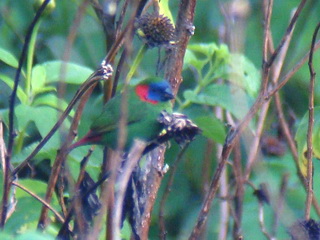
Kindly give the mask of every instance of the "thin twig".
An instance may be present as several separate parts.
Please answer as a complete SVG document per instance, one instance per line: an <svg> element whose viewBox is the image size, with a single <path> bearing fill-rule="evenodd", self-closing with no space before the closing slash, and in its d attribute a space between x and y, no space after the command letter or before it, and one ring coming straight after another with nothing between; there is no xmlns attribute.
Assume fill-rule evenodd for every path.
<svg viewBox="0 0 320 240"><path fill-rule="evenodd" d="M79 236L86 236L87 233L88 235L88 224L86 221L85 222L83 209L87 207L88 206L84 206L82 201L84 198L77 193L81 192L80 186L84 179L86 171L85 172L86 166L94 149L90 148L87 154L83 159L81 162L81 167L76 184L74 190L75 194L74 199L74 203L75 223L78 231L75 233Z"/></svg>
<svg viewBox="0 0 320 240"><path fill-rule="evenodd" d="M103 71L105 70L100 68L92 74L88 78L80 87L70 102L65 110L60 117L57 122L52 128L49 132L39 143L29 156L19 165L15 168L12 174L13 175L19 172L22 168L26 166L31 159L37 154L53 135L61 125L62 123L69 114L73 107L88 89L92 88L96 85L99 80L104 79L103 74L109 74ZM118 51L123 44L123 40L127 32L130 25L127 25L123 32L119 36L103 61L104 65L108 68L109 67L112 71L112 67L107 63L113 61ZM104 72L101 74L101 70Z"/></svg>
<svg viewBox="0 0 320 240"><path fill-rule="evenodd" d="M59 214L59 212L54 209L51 205L34 193L22 185L17 182L13 181L12 184L18 187L33 197L54 213L54 214L61 223L64 223L65 219Z"/></svg>
<svg viewBox="0 0 320 240"><path fill-rule="evenodd" d="M86 0L83 0L79 6L77 10L76 14L70 29L64 49L62 58L63 62L69 62L71 53L71 50L77 35L78 30L88 5L90 1ZM64 214L67 215L67 210L66 204L64 200L64 180L65 165L64 161L58 165L61 166L62 171L59 171L58 176L59 185L58 194L59 203L61 207ZM58 84L58 92L59 98L63 98L65 91L66 86L65 79L67 71L67 64L62 64L60 71L60 80ZM75 115L79 117L73 119L72 127L68 131L73 133L68 135L71 136L70 139L70 144L75 137L75 133L77 129L77 124L73 124L76 122L78 122L81 114L79 114L79 106ZM58 155L64 155L62 148L58 153ZM79 105L84 107L84 103L80 103ZM52 188L48 184L48 189ZM67 145L66 141L64 144ZM50 179L52 176L50 174ZM88 95L88 92L85 94ZM54 188L55 184L52 187ZM80 101L83 102L83 100Z"/></svg>
<svg viewBox="0 0 320 240"><path fill-rule="evenodd" d="M197 240L202 232L204 226L208 217L208 214L211 207L212 200L213 200L218 189L221 175L226 163L232 149L234 145L230 145L230 143L234 143L234 141L231 142L229 141L234 139L234 129L232 128L229 132L226 138L226 140L222 151L221 158L210 185L210 187L205 199L202 205L200 213L199 213L197 221L189 238L189 240Z"/></svg>
<svg viewBox="0 0 320 240"><path fill-rule="evenodd" d="M80 24L89 3L89 1L87 0L83 0L81 4L79 6L77 10L76 15L71 26L63 51L62 61L65 62L69 62L71 54L72 47L76 38ZM61 67L60 72L60 80L58 83L58 87L57 91L58 95L59 98L63 98L65 91L66 85L65 81L67 70L67 64L63 64Z"/></svg>
<svg viewBox="0 0 320 240"><path fill-rule="evenodd" d="M79 206L81 206L81 200L84 196L83 195L79 196L79 193L80 185L84 178L86 165L94 149L90 148L87 154L83 159L81 162L81 167L77 182L74 189L75 189L75 194L69 207L69 209L66 215L64 224L61 227L58 234L57 238L60 239L60 237L65 236L68 234L68 230L69 232L68 226L72 218L74 211L76 216L75 221L78 221L77 222L82 220L82 214L78 211L81 211L82 208L79 209ZM77 233L80 235L78 236L85 236L82 231L81 233ZM80 231L85 229L79 229ZM79 224L82 225L83 227L83 224Z"/></svg>
<svg viewBox="0 0 320 240"><path fill-rule="evenodd" d="M274 98L277 113L280 124L281 130L283 133L292 154L293 158L297 171L298 176L306 191L307 187L305 179L302 173L299 165L299 161L297 149L295 141L292 135L287 122L285 118L280 97L279 93L276 91ZM277 61L273 70L273 77L272 77L274 85L276 85L278 81L278 77L279 77L284 60L286 55L286 51L289 46L289 42L291 42L292 33L287 42L283 48L286 50L282 50L279 54ZM316 211L319 216L320 213L320 209L317 201L314 195L313 197L313 204ZM306 61L308 57L309 53L307 53L297 65L301 65L300 63ZM315 49L318 45L319 48L319 42L315 45ZM290 75L291 70L286 76ZM299 68L296 67L292 70ZM282 81L284 81L285 77Z"/></svg>
<svg viewBox="0 0 320 240"><path fill-rule="evenodd" d="M159 231L160 229L159 235L159 239L165 240L166 238L167 233L165 224L164 213L165 204L170 192L171 192L171 188L173 184L175 174L178 166L181 161L184 154L188 146L188 144L181 149L171 168L171 169L168 182L164 191L164 193L160 201L159 214Z"/></svg>
<svg viewBox="0 0 320 240"><path fill-rule="evenodd" d="M50 203L53 193L54 189L56 185L57 180L60 174L61 168L64 164L66 158L69 152L69 147L76 136L75 132L76 133L80 119L86 103L90 96L93 89L97 82L93 83L83 94L69 130L68 135L56 157L55 161L52 168L48 184L45 200ZM68 42L66 46L70 48L76 35L76 30L79 26L82 18L85 12L85 10L88 4L88 1L84 0L78 9L77 14L74 20L74 23L70 31L70 34L68 38ZM40 216L38 224L38 229L43 229L46 227L48 210L43 207ZM104 79L109 79L110 75L110 72L108 72ZM107 67L103 64L102 68ZM68 54L66 53L65 57L68 57ZM108 68L107 71L111 71Z"/></svg>
<svg viewBox="0 0 320 240"><path fill-rule="evenodd" d="M260 143L261 138L264 124L268 109L270 105L270 101L266 101L261 108L261 110L257 126L257 129L254 138L253 143L251 144L249 156L246 170L245 179L248 180L252 169L252 167L257 157L258 152L258 148ZM284 62L290 42L291 42L292 36L293 31L292 31L287 39L287 40L283 46L282 50L279 53L279 55L272 69L272 81L274 85L276 85L278 81ZM270 38L269 41L269 46L274 44ZM278 95L279 98L279 94L278 91L275 95L275 99ZM269 39L270 37L271 31L269 34Z"/></svg>
<svg viewBox="0 0 320 240"><path fill-rule="evenodd" d="M94 84L90 86L87 90L83 95L72 122L68 135L59 152L52 167L45 199L48 202L50 202L52 197L53 192L59 175L62 164L63 165L66 158L69 152L69 147L75 137L75 133L78 127L79 122L84 108L87 101L92 92L94 87L98 83L94 81ZM48 212L46 208L42 208L42 209L38 224L38 228L42 229L46 226L47 212ZM105 78L105 80L109 78L111 73L109 72ZM100 76L99 80L102 78Z"/></svg>
<svg viewBox="0 0 320 240"><path fill-rule="evenodd" d="M135 167L136 167L146 145L146 143L139 140L135 140L135 141L132 148L129 153L128 158L126 161L125 165L121 174L116 182L117 189L115 193L115 199L113 221L113 228L114 232L113 235L116 239L120 239L121 221L121 219L123 211L123 203L126 191L130 177Z"/></svg>
<svg viewBox="0 0 320 240"><path fill-rule="evenodd" d="M198 239L203 230L204 225L207 219L211 204L215 196L219 183L222 171L232 150L235 145L235 140L243 131L249 123L250 121L263 104L271 95L266 94L266 89L263 89L263 86L267 88L267 79L269 74L269 70L273 63L273 61L269 62L269 64L263 63L263 83L259 95L249 111L238 126L232 131L227 135L219 164L213 178L211 182L210 189L199 213L196 225L194 227L189 239ZM297 10L293 20L290 23L287 31L283 39L287 39L292 30L291 24L295 22L302 8L299 6L298 10ZM279 50L283 47L283 43L278 46L277 50L273 54L274 58L278 56Z"/></svg>
<svg viewBox="0 0 320 240"><path fill-rule="evenodd" d="M115 200L115 187L117 172L121 165L122 158L120 154L124 150L127 139L127 132L128 110L128 84L138 67L140 62L136 62L138 57L136 57L132 64L132 66L129 70L125 79L124 84L121 100L120 107L121 116L118 122L117 147L115 157L107 159L109 160L107 171L111 173L111 175L107 185L106 191L108 192L107 203L107 218L106 239L118 239L120 235L120 231L118 228L120 224L121 213L115 220L116 213ZM133 10L132 14L131 14L129 23L130 27L128 30L127 38L125 39L124 46L126 52L129 56L132 52L132 44L134 36L134 20L137 13L138 1L133 1L130 6ZM140 60L143 58L139 54Z"/></svg>
<svg viewBox="0 0 320 240"><path fill-rule="evenodd" d="M9 202L9 195L12 183L10 178L11 176L10 172L11 158L15 135L16 135L14 127L15 104L17 92L18 87L20 79L20 75L22 70L23 64L27 54L32 35L32 33L48 3L50 2L47 0L42 3L41 7L37 10L36 14L31 23L28 29L23 46L22 52L20 57L18 66L15 77L12 93L10 97L9 104L9 125L8 129L9 133L9 137L8 142L4 168L5 169L4 174L4 179L2 201L1 205L0 226L1 230L4 227L7 216L8 206Z"/></svg>
<svg viewBox="0 0 320 240"><path fill-rule="evenodd" d="M219 231L218 240L225 240L227 237L229 225L230 207L230 202L228 201L221 201L220 206L220 214ZM220 196L226 197L229 193L228 178L228 176L226 169L222 174L221 184L220 191ZM215 106L215 114L218 119L222 122L224 121L224 112L222 108L217 106L216 108ZM223 147L222 144L217 144L216 151L216 160L217 158L218 160L221 155ZM209 173L212 168L211 166L210 168L206 170L208 172L205 184L205 189L203 197L205 194L208 190L209 186ZM212 156L213 155L208 152L208 156L205 157L209 159L206 161L211 161ZM221 84L222 80L217 81ZM213 147L212 145L211 148Z"/></svg>
<svg viewBox="0 0 320 240"><path fill-rule="evenodd" d="M271 240L275 240L275 238L269 234L266 228L264 220L264 209L263 204L260 200L258 203L259 205L258 209L259 213L259 224L262 232L265 236L267 239Z"/></svg>
<svg viewBox="0 0 320 240"><path fill-rule="evenodd" d="M281 40L280 44L278 46L270 58L267 64L270 68L272 66L274 61L283 47L283 46L288 39L290 35L294 28L294 26L307 0L302 0L299 5L293 16L291 21L288 26L286 32Z"/></svg>
<svg viewBox="0 0 320 240"><path fill-rule="evenodd" d="M316 73L313 66L313 60L314 48L316 40L317 35L320 28L320 22L319 22L315 29L312 39L310 50L309 62L308 62L310 74L309 100L309 117L307 137L307 158L308 162L307 169L307 179L306 177L307 185L307 194L305 214L305 219L308 220L310 219L310 214L312 202L313 194L313 164L312 160L313 156L313 146L312 139L314 123L314 93L315 77Z"/></svg>
<svg viewBox="0 0 320 240"><path fill-rule="evenodd" d="M3 172L4 172L8 171L6 169L5 159L6 155L6 148L4 140L3 131L3 123L1 119L0 120L0 160ZM3 177L4 179L4 176Z"/></svg>
<svg viewBox="0 0 320 240"><path fill-rule="evenodd" d="M269 89L267 96L266 94L265 99L269 99L270 98L284 86L293 76L307 61L309 58L310 51L308 51L297 64L282 77L278 84L274 86L270 91ZM320 40L318 40L315 45L314 47L314 51L318 50L320 46Z"/></svg>
<svg viewBox="0 0 320 240"><path fill-rule="evenodd" d="M20 76L25 58L29 47L29 45L34 28L39 20L46 7L50 1L51 0L45 0L37 11L28 29L25 39L21 55L19 61L18 67L16 72L14 84L12 93L10 97L9 106L9 137L7 151L7 155L10 159L13 146L15 134L14 125L14 121L15 103L17 91L20 79Z"/></svg>
<svg viewBox="0 0 320 240"><path fill-rule="evenodd" d="M270 36L271 35L270 26L272 11L273 4L273 0L264 0L263 4L264 6L264 33L263 52L262 57L263 55L262 71L263 73L260 94L264 95L268 87L268 83L270 67L268 67L267 61L270 43L269 42L271 41ZM249 178L252 167L256 159L258 152L264 124L269 108L270 102L264 102L262 106L257 125L257 127L253 141L250 147L250 152L248 158L245 175L245 179L248 180Z"/></svg>
<svg viewBox="0 0 320 240"><path fill-rule="evenodd" d="M241 161L241 148L240 141L239 139L236 141L236 145L234 149L233 166L233 171L235 178L235 194L233 204L234 202L234 215L235 213L234 219L235 219L233 227L233 233L234 239L238 239L242 234L241 233L241 229L243 210L244 185L243 172Z"/></svg>
<svg viewBox="0 0 320 240"><path fill-rule="evenodd" d="M265 94L267 90L269 77L268 77L270 69L270 67L267 63L268 55L269 47L268 49L269 43L268 45L270 33L270 26L272 11L273 4L273 0L264 0L264 35L263 40L262 69L262 75L263 73L262 79L261 90L261 94Z"/></svg>
<svg viewBox="0 0 320 240"><path fill-rule="evenodd" d="M104 165L102 169L101 175L103 176L107 174L111 176L108 182L102 186L101 194L100 199L102 199L102 207L100 213L95 217L91 232L90 233L90 239L96 239L99 235L101 229L102 219L107 210L108 212L108 218L106 224L107 224L106 231L106 239L113 239L112 232L113 234L112 225L112 211L114 198L115 169L117 169L118 163L118 157L113 158L111 155L111 151L107 151L105 148L104 153ZM136 10L134 10L128 21L128 23L124 30L119 35L111 49L105 59L106 62L109 62L114 59L119 49L125 41L125 51L132 47L127 47L133 42L129 40L133 39L133 27L134 19L136 14ZM111 96L116 92L110 89ZM133 9L136 9L136 6L133 6ZM113 86L115 91L115 84L114 86Z"/></svg>
<svg viewBox="0 0 320 240"><path fill-rule="evenodd" d="M98 83L97 82L101 80L102 76L98 74L98 71L96 71L83 83L67 107L58 120L49 132L39 143L26 159L13 170L12 175L14 175L20 171L28 164L30 160L34 158L35 156L50 139L60 126L67 117L71 111L74 106L83 95L86 92L93 86L94 86Z"/></svg>

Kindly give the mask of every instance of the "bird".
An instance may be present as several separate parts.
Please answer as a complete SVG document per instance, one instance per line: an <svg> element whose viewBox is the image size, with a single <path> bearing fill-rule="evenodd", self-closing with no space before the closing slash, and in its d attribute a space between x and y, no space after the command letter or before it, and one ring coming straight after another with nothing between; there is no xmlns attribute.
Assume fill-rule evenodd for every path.
<svg viewBox="0 0 320 240"><path fill-rule="evenodd" d="M128 89L127 102L127 136L124 148L125 152L129 151L133 144L133 140L137 138L147 143L157 138L163 129L163 124L157 119L163 110L170 112L172 111L172 104L170 100L174 99L174 95L171 86L168 81L158 77L151 77L142 81L134 87ZM118 141L117 142L119 121L121 117L121 104L123 93L117 94L104 105L102 111L98 117L94 119L87 134L69 147L70 151L75 148L86 145L103 145L115 150L117 149Z"/></svg>

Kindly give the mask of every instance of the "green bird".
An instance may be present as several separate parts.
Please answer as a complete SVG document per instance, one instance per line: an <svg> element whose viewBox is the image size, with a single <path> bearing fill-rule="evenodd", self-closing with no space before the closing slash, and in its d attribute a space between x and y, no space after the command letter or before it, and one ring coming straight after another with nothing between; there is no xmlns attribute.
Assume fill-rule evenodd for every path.
<svg viewBox="0 0 320 240"><path fill-rule="evenodd" d="M171 113L172 105L170 100L174 98L171 87L168 81L158 78L149 78L141 82L133 89L128 89L128 94L127 133L127 137L124 149L127 152L133 144L133 140L137 138L147 142L149 142L157 138L163 129L163 125L157 120L162 110L165 110ZM118 128L119 122L121 115L121 109L122 94L118 94L106 103L101 113L93 122L88 133L78 141L70 146L70 150L80 146L96 144L103 145L115 150L117 148Z"/></svg>

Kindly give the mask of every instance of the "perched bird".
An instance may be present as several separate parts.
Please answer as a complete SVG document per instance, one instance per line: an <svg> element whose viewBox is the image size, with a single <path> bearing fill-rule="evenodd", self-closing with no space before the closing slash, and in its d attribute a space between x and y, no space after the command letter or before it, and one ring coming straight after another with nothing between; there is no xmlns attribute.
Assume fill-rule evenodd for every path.
<svg viewBox="0 0 320 240"><path fill-rule="evenodd" d="M163 129L163 124L159 122L157 118L163 110L171 112L172 106L170 100L174 98L170 84L165 80L158 78L149 78L139 83L134 89L129 89L128 94L127 133L127 137L124 149L125 151L129 150L135 137L147 142L151 141L159 135ZM81 139L70 146L70 150L83 145L88 145L95 144L107 146L113 149L117 148L118 127L121 114L121 109L122 94L118 94L108 102L105 105L101 113L93 122L88 133Z"/></svg>

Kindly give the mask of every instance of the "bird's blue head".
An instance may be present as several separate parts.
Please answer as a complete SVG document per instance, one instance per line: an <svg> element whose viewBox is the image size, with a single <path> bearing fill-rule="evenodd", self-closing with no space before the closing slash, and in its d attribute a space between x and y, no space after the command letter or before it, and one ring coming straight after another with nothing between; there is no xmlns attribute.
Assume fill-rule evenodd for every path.
<svg viewBox="0 0 320 240"><path fill-rule="evenodd" d="M143 101L150 102L148 103L156 104L159 102L165 102L170 100L174 98L174 97L171 86L170 86L169 82L165 80L161 80L161 81L146 82L139 84L136 88L136 93L140 98Z"/></svg>

